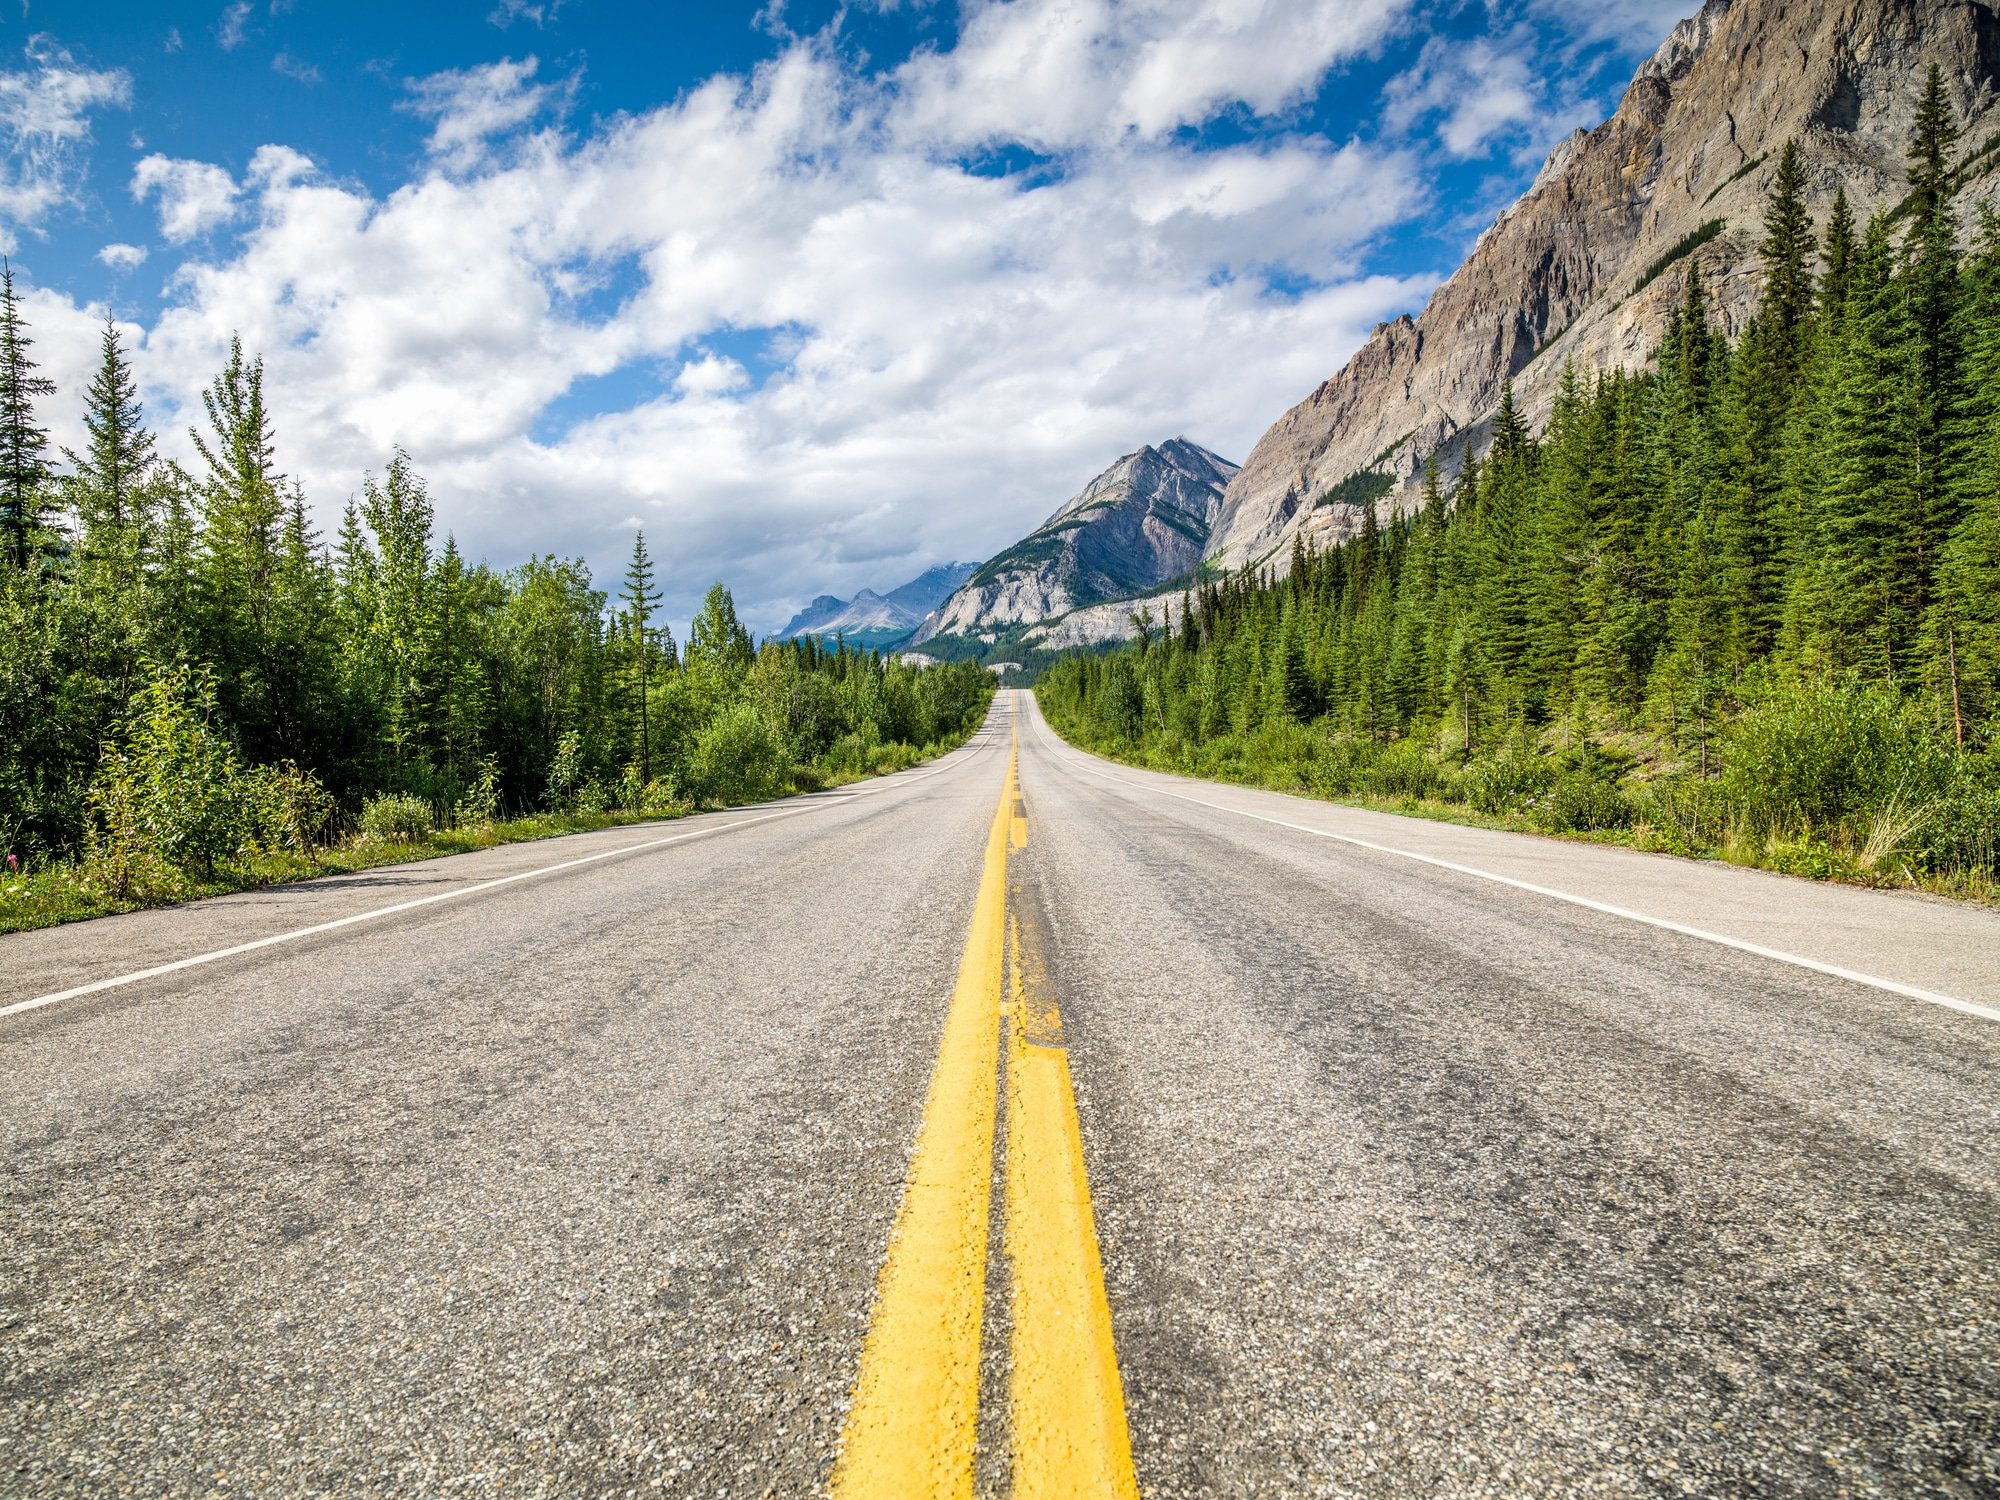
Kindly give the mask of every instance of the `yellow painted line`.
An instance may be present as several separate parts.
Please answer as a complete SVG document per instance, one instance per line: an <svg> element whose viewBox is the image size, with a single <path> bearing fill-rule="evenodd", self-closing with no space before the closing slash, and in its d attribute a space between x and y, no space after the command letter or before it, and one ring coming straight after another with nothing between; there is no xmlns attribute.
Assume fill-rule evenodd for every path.
<svg viewBox="0 0 2000 1500"><path fill-rule="evenodd" d="M1065 1500L1069 1497L1110 1497L1137 1500L1138 1493L1077 1114L1057 1007L1035 994L1040 962L1039 944L1022 947L1018 920L1013 927L1014 960L1009 1013L1006 1215L1006 1240L1014 1286L1011 1393L1015 1500Z"/></svg>
<svg viewBox="0 0 2000 1500"><path fill-rule="evenodd" d="M1013 754L987 842L983 874L912 1165L881 1277L831 1491L840 1500L915 1500L919 1497L969 1497L973 1491L981 1326L997 1091L999 1008L1004 975L1006 850L1016 789Z"/></svg>

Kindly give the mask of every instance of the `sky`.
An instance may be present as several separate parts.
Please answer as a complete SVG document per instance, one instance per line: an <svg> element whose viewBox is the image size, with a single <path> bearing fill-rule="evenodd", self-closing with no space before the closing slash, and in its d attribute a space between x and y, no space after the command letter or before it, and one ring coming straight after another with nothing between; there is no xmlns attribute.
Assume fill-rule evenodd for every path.
<svg viewBox="0 0 2000 1500"><path fill-rule="evenodd" d="M189 427L234 335L264 362L280 467L301 485L324 532L398 447L407 451L461 550L504 569L540 552L582 557L611 589L642 528L678 621L716 578L728 582L753 630L773 631L813 595L894 587L940 561L982 559L1026 533L1119 456L1181 434L1241 463L1264 429L1339 367L1378 321L1418 309L1564 134L1608 116L1635 67L1698 0L883 0L635 5L599 0L0 1L0 231L54 395L41 411L57 442L80 447L79 404L107 315L120 322L162 450L194 466Z"/></svg>

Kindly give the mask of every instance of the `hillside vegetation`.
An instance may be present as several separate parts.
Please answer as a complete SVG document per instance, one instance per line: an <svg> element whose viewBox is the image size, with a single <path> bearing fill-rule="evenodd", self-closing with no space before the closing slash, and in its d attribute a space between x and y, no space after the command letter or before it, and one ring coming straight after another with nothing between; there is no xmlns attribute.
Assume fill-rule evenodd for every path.
<svg viewBox="0 0 2000 1500"><path fill-rule="evenodd" d="M101 366L87 394L89 445L57 469L34 405L53 388L36 374L10 276L0 275L0 883L0 929L414 855L759 799L908 765L962 739L981 721L993 680L973 662L919 669L808 639L755 647L722 583L711 587L683 652L654 618L659 598L642 534L616 598L597 588L581 560L537 556L506 572L465 561L450 536L439 547L426 486L401 452L366 480L331 547L314 532L303 495L277 471L260 365L237 348L204 397L209 430L194 434L202 473L157 460L114 324L105 327Z"/></svg>
<svg viewBox="0 0 2000 1500"><path fill-rule="evenodd" d="M1980 203L1973 253L1961 256L1951 111L1934 68L1909 154L1909 198L1858 230L1840 197L1821 236L1803 210L1801 169L1788 146L1765 215L1763 307L1733 347L1710 321L1696 255L1685 260L1685 294L1647 373L1566 374L1547 430L1531 436L1505 395L1490 451L1447 482L1431 460L1419 508L1384 525L1370 507L1361 536L1322 553L1295 548L1288 574L1251 573L1191 593L1177 629L1104 657L1072 657L1044 674L1038 692L1057 729L1092 747L1165 768L1619 838L1811 874L1894 879L1992 893L2000 790L2000 217Z"/></svg>

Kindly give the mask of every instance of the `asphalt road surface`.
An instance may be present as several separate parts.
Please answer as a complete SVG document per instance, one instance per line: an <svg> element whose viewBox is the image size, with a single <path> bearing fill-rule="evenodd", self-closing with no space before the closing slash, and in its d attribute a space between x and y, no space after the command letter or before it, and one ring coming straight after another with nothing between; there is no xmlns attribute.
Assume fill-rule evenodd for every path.
<svg viewBox="0 0 2000 1500"><path fill-rule="evenodd" d="M483 853L0 939L0 1495L861 1495L899 1492L857 1455L883 1433L937 1434L937 1493L1983 1495L2000 1494L2000 916L1934 901L1370 813L1118 768L1062 746L1022 693L1002 693L981 736L929 767L833 794Z"/></svg>

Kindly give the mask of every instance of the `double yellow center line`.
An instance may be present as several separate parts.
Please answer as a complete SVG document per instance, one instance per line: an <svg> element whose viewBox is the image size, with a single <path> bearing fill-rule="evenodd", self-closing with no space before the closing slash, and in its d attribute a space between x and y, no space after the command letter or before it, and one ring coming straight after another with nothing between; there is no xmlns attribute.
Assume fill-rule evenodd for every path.
<svg viewBox="0 0 2000 1500"><path fill-rule="evenodd" d="M906 1189L883 1268L832 1488L838 1500L972 1496L978 1420L982 1313L986 1279L1008 926L1006 900L1008 848L1026 845L1026 819L1018 794L1017 738L985 850L984 870ZM1138 1496L1072 1087L1056 1008L1032 994L1017 923L1012 1005L1007 1006L1006 1247L1012 1272L1011 1430L1014 1496Z"/></svg>

